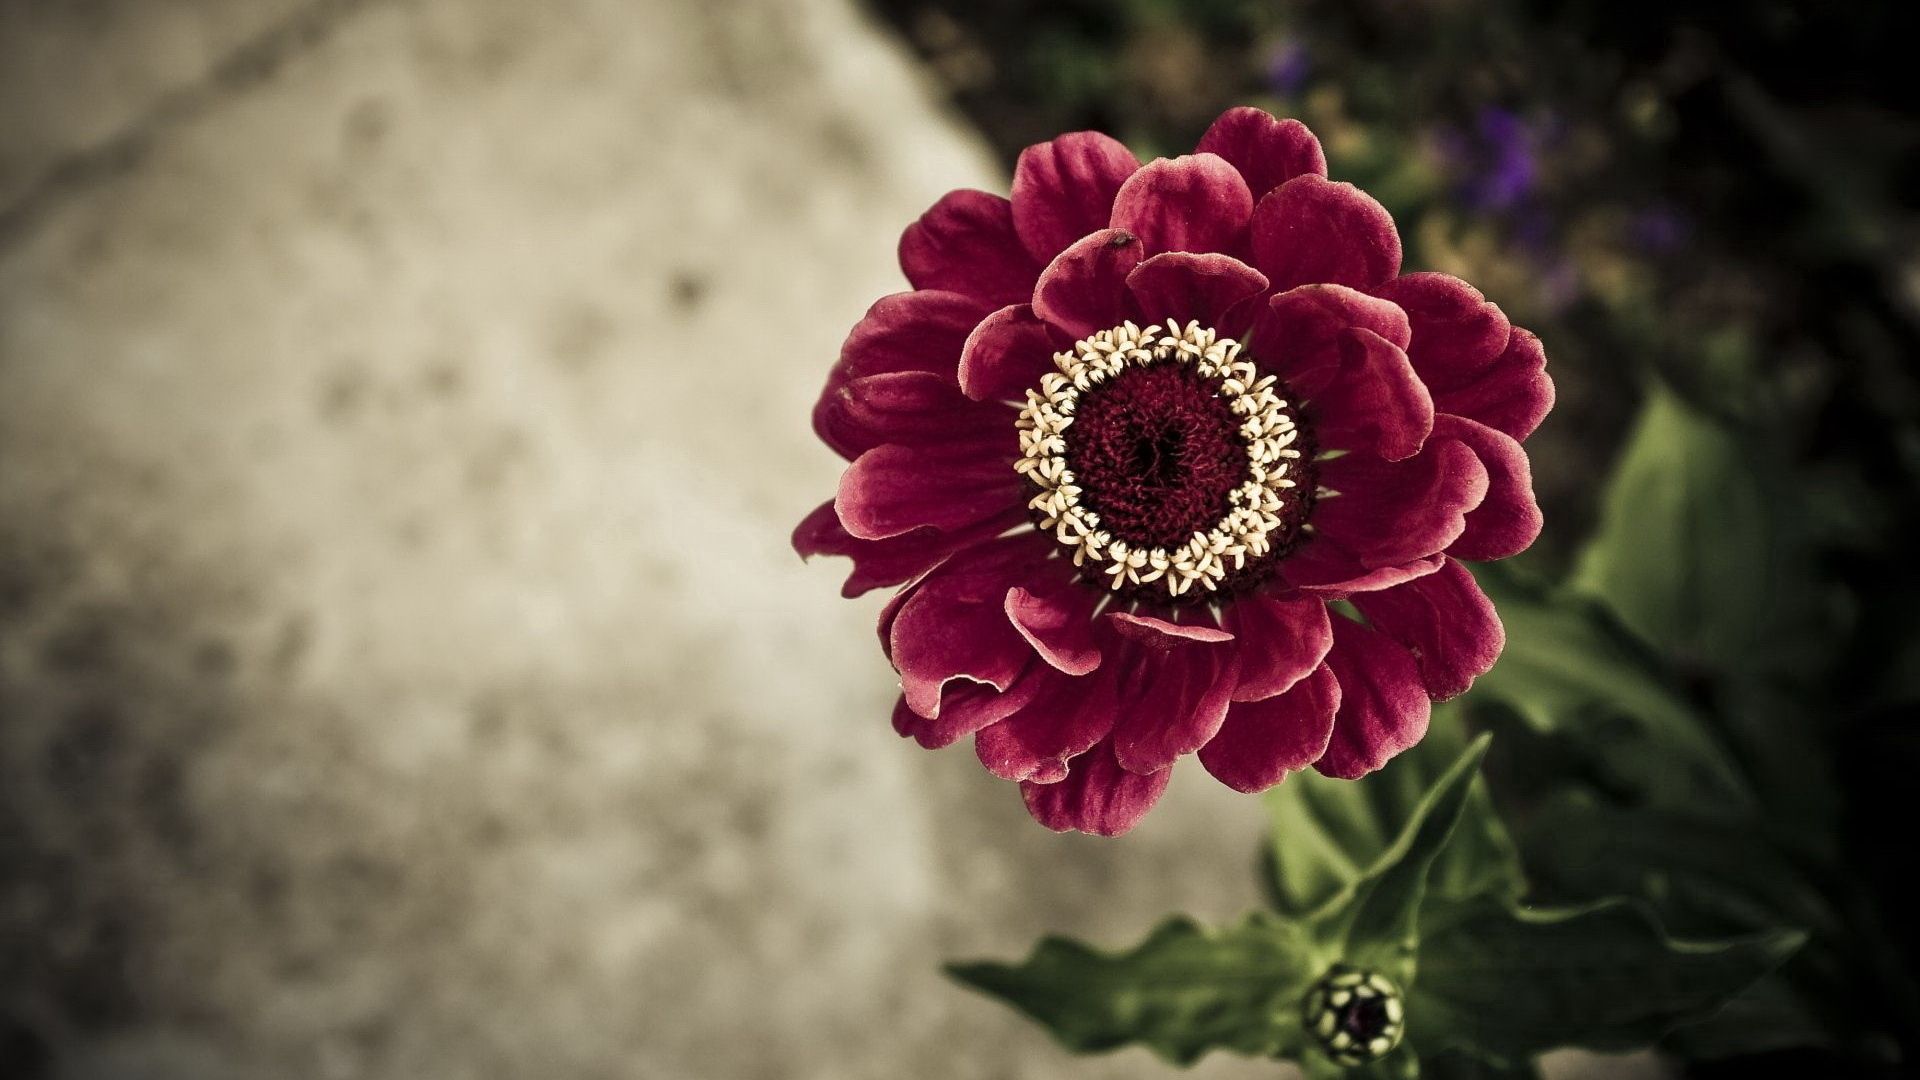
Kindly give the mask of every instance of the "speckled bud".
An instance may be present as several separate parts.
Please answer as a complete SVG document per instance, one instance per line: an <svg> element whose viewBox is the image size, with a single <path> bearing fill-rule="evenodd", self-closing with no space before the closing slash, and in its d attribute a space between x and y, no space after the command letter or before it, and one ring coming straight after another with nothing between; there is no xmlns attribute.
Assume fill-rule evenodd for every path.
<svg viewBox="0 0 1920 1080"><path fill-rule="evenodd" d="M1382 1058L1398 1046L1405 1032L1405 1000L1399 988L1385 976L1336 964L1315 984L1305 997L1302 1022L1333 1062L1350 1067L1365 1064Z"/></svg>

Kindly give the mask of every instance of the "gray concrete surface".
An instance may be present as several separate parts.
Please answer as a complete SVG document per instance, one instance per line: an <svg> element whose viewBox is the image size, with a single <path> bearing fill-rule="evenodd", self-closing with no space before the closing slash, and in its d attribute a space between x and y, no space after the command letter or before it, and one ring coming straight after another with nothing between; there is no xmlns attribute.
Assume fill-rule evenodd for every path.
<svg viewBox="0 0 1920 1080"><path fill-rule="evenodd" d="M870 638L874 603L839 602L837 567L802 567L785 546L789 525L831 489L837 464L806 430L806 409L844 332L872 297L899 287L891 250L900 227L947 187L1001 183L979 146L935 106L900 54L841 0L383 0L0 3L0 816L0 1047L41 1045L62 1080L1151 1077L1168 1071L1142 1053L1071 1060L1019 1018L944 983L943 957L1017 954L1048 929L1125 942L1170 909L1223 919L1255 903L1250 860L1260 810L1188 770L1150 821L1121 843L1043 833L962 748L929 755L895 739L886 723L893 682ZM1214 1057L1193 1076L1275 1076L1276 1066Z"/></svg>
<svg viewBox="0 0 1920 1080"><path fill-rule="evenodd" d="M1074 1063L1016 1017L944 983L935 967L945 956L1018 953L1047 928L1123 941L1172 907L1223 917L1253 902L1247 869L1258 809L1193 778L1125 845L1043 833L963 749L926 755L887 729L891 679L868 630L875 605L839 602L834 567L802 567L785 546L789 525L832 488L836 463L806 432L806 409L845 330L873 297L898 287L891 246L900 227L947 187L998 182L982 150L936 109L899 54L841 2L416 3L8 6L2 70L9 125L0 196L0 818L5 820L0 1003L52 1046L63 1078L1153 1076L1163 1071L1143 1054ZM1219 1059L1202 1076L1272 1075L1272 1068Z"/></svg>

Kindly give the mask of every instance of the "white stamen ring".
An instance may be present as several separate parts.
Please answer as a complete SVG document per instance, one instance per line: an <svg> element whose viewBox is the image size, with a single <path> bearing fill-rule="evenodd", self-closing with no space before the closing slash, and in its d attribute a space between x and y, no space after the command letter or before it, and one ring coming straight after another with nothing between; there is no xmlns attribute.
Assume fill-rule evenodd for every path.
<svg viewBox="0 0 1920 1080"><path fill-rule="evenodd" d="M1053 357L1057 371L1042 376L1039 386L1028 390L1018 421L1021 455L1014 467L1040 489L1027 505L1038 514L1038 524L1071 549L1074 566L1102 570L1113 589L1162 581L1172 597L1181 597L1195 587L1217 591L1228 574L1271 552L1275 534L1286 526L1280 511L1296 499L1293 463L1302 456L1294 444L1299 434L1287 403L1274 392L1275 376L1261 376L1251 362L1240 358L1242 345L1192 321L1183 328L1171 319L1164 326L1140 327L1131 322L1094 334ZM1098 513L1080 501L1082 490L1066 461L1066 429L1072 424L1080 396L1130 368L1169 362L1189 364L1203 376L1220 379L1219 395L1242 421L1238 430L1246 441L1250 478L1229 494L1230 510L1214 525L1176 548L1134 547L1103 529Z"/></svg>

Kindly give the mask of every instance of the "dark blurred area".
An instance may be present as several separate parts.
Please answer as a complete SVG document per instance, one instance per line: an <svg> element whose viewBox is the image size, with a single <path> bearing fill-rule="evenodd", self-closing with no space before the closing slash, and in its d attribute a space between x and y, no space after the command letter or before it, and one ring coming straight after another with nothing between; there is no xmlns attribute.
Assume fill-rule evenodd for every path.
<svg viewBox="0 0 1920 1080"><path fill-rule="evenodd" d="M1920 201L1920 120L1906 52L1920 21L1909 4L1253 3L1236 0L1133 0L1117 4L875 0L1010 164L1021 148L1063 130L1096 128L1118 134L1145 155L1183 153L1222 109L1247 102L1307 121L1326 145L1331 173L1379 196L1399 221L1410 266L1466 277L1548 341L1562 403L1543 433L1536 478L1554 519L1541 544L1561 559L1591 521L1595 471L1622 433L1641 380L1656 373L1711 410L1755 422L1793 421L1772 433L1780 449L1807 463L1846 458L1889 490L1914 491L1910 434L1916 413L1915 210Z"/></svg>
<svg viewBox="0 0 1920 1080"><path fill-rule="evenodd" d="M1920 567L1910 555L1920 523L1920 99L1911 54L1920 18L1913 4L1796 2L1358 2L874 0L1010 165L1022 147L1065 129L1102 128L1149 154L1183 153L1222 109L1247 102L1305 120L1323 139L1333 176L1370 190L1392 210L1406 244L1406 267L1461 275L1546 341L1560 402L1532 445L1536 484L1549 521L1528 569L1558 578L1594 528L1606 475L1648 390L1670 390L1743 448L1762 497L1785 520L1786 554L1745 586L1772 610L1774 651L1731 659L1670 646L1666 659L1695 701L1780 748L1796 776L1772 814L1834 849L1806 856L1819 887L1834 904L1873 926L1874 946L1835 962L1826 983L1842 1028L1871 1043L1894 1031L1915 1059L1914 814L1909 786L1920 769ZM1859 1046L1742 1056L1691 1066L1701 1076L1903 1074L1850 1055ZM1724 552L1728 565L1747 566L1738 536ZM1738 929L1739 917L1695 927ZM1729 525L1701 519L1700 536Z"/></svg>

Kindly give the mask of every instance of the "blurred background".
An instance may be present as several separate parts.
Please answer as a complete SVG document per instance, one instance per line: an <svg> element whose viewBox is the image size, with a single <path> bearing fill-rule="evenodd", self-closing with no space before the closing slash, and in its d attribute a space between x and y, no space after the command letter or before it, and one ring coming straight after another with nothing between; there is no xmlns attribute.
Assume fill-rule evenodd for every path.
<svg viewBox="0 0 1920 1080"><path fill-rule="evenodd" d="M0 0L0 1079L1153 1077L1168 1071L1143 1053L1071 1060L1020 1018L943 980L943 958L1019 954L1042 931L1128 941L1169 909L1221 920L1257 904L1258 807L1183 769L1165 805L1122 843L1044 833L964 746L934 755L900 743L885 722L895 686L869 630L880 600L838 601L839 567L801 565L786 545L790 526L831 490L839 463L808 432L807 411L844 334L873 298L904 286L892 261L899 229L951 187L1002 189L1022 145L1095 126L1149 155L1182 153L1225 106L1254 103L1313 126L1334 174L1381 197L1401 224L1409 267L1462 275L1546 341L1561 403L1530 446L1548 526L1528 570L1557 577L1603 518L1603 481L1650 393L1730 435L1792 542L1761 554L1714 539L1702 558L1766 603L1731 661L1723 638L1692 635L1686 596L1647 635L1706 708L1729 701L1728 669L1765 665L1782 680L1755 717L1815 782L1774 809L1818 824L1858 903L1899 914L1877 936L1881 966L1910 968L1910 778L1917 748L1920 455L1920 106L1907 4L1169 0L552 0ZM1663 1076L1662 1061L1568 1056L1554 1076ZM1867 986L1861 1024L1911 1007L1894 977ZM1196 1077L1274 1076L1275 1066L1214 1057Z"/></svg>

